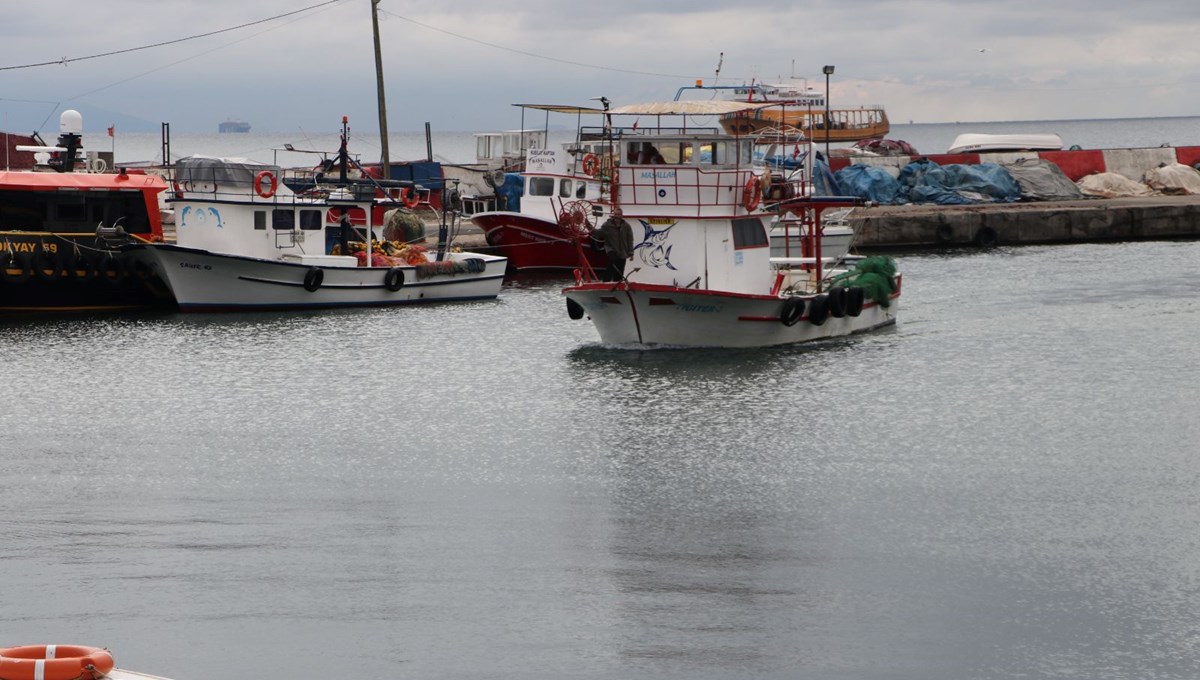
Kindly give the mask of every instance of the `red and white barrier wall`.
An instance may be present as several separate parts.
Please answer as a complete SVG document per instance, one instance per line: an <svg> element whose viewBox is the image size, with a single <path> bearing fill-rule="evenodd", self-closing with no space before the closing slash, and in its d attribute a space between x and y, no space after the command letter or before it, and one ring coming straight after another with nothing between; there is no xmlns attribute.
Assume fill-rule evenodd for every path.
<svg viewBox="0 0 1200 680"><path fill-rule="evenodd" d="M834 157L831 161L831 168L834 172L853 164L862 164L899 169L919 158L926 158L940 165L955 164L977 164L982 162L1003 164L1033 157L1037 157L1054 163L1074 182L1087 175L1108 172L1120 174L1134 181L1141 181L1147 171L1165 164L1178 163L1194 167L1200 160L1200 146L1182 147L1162 147L1129 149L1002 152L988 153L932 154L918 156Z"/></svg>

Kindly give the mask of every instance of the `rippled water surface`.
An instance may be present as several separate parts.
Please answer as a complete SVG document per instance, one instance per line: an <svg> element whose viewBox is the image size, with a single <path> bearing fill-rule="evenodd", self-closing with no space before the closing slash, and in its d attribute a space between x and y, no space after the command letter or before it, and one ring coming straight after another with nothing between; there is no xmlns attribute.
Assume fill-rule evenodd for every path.
<svg viewBox="0 0 1200 680"><path fill-rule="evenodd" d="M177 678L913 678L1194 678L1200 663L1200 534L1196 336L1200 333L1200 242L1015 248L897 256L906 278L900 323L894 329L808 347L749 351L684 350L618 351L599 346L590 324L568 320L558 280L517 279L494 302L344 313L144 316L0 321L4 399L0 423L0 639L4 644L71 643L109 646L121 666Z"/></svg>

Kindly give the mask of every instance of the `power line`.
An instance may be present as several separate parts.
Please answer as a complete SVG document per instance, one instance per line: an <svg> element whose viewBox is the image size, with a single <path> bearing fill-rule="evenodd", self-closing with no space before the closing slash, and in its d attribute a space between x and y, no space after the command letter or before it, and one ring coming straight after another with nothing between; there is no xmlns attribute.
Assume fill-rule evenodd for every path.
<svg viewBox="0 0 1200 680"><path fill-rule="evenodd" d="M65 65L74 62L100 58L170 45L237 30L251 26L276 20L312 10L321 7L340 3L346 0L328 0L321 3L275 16L227 28L158 43L81 57L68 58L64 57L58 60L30 64L9 66L0 66L0 71L30 68L52 65Z"/></svg>
<svg viewBox="0 0 1200 680"><path fill-rule="evenodd" d="M680 80L692 80L695 76L638 71L584 63L544 55L517 49L477 39L440 28L403 16L379 8L379 12L430 30L441 33L470 42L501 50L548 61L587 68L629 74L670 78Z"/></svg>

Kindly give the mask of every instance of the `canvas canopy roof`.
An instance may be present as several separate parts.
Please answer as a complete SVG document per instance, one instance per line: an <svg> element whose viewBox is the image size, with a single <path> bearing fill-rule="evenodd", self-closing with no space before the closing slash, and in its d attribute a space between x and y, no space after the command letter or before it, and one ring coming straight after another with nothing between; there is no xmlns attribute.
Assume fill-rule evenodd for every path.
<svg viewBox="0 0 1200 680"><path fill-rule="evenodd" d="M633 104L611 109L609 113L619 115L718 115L748 110L754 110L773 106L778 107L779 103L759 103L739 102L723 100L696 100L694 101L675 101Z"/></svg>

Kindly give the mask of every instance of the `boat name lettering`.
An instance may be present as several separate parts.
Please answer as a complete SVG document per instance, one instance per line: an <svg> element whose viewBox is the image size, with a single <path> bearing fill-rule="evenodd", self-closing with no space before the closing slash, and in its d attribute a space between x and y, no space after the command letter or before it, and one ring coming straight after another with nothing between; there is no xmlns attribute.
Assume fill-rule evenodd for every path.
<svg viewBox="0 0 1200 680"><path fill-rule="evenodd" d="M716 305L686 304L678 304L677 307L680 311L688 312L711 313L716 313L720 311L720 307Z"/></svg>
<svg viewBox="0 0 1200 680"><path fill-rule="evenodd" d="M526 168L538 168L551 167L556 164L556 156L554 150L546 149L530 149L527 151L526 164Z"/></svg>
<svg viewBox="0 0 1200 680"><path fill-rule="evenodd" d="M5 241L0 243L0 250L7 250L16 253L34 253L37 249L37 242L11 242ZM43 250L48 253L57 253L57 244L43 242L42 245Z"/></svg>
<svg viewBox="0 0 1200 680"><path fill-rule="evenodd" d="M195 263L185 262L180 262L180 266L183 268L195 269L200 270L210 270L212 269L211 265Z"/></svg>
<svg viewBox="0 0 1200 680"><path fill-rule="evenodd" d="M649 170L640 172L640 179L674 179L676 176L676 170L670 170L648 171Z"/></svg>

